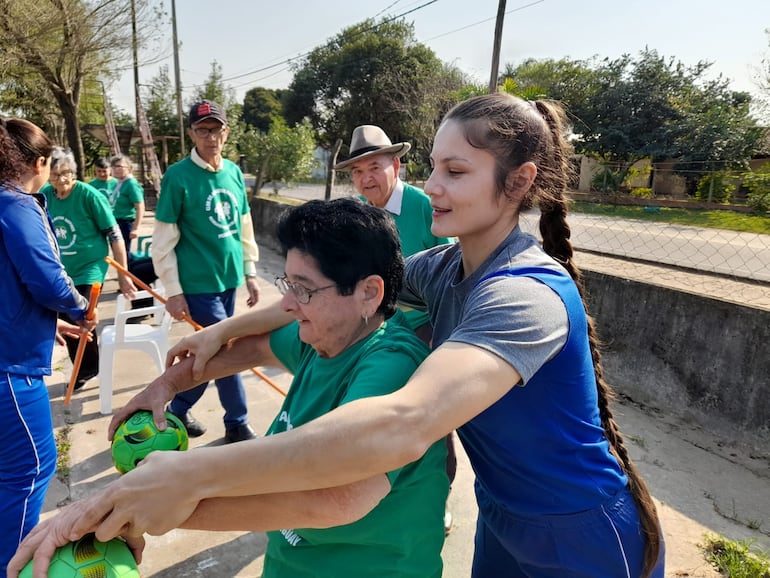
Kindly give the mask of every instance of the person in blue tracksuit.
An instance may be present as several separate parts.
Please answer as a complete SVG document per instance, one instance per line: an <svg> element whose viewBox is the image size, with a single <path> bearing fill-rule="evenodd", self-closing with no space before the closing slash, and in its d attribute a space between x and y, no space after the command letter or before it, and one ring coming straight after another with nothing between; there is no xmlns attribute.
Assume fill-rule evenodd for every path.
<svg viewBox="0 0 770 578"><path fill-rule="evenodd" d="M46 211L44 197L36 192L48 181L53 144L39 127L22 119L0 119L0 275L3 297L0 302L0 424L0 513L0 575L4 576L8 562L23 538L37 523L47 488L56 468L56 449L49 398L43 376L51 374L51 361L57 326L57 312L65 312L91 330L96 323L83 321L88 302L75 289L62 265L52 223ZM70 332L79 328L70 326Z"/></svg>

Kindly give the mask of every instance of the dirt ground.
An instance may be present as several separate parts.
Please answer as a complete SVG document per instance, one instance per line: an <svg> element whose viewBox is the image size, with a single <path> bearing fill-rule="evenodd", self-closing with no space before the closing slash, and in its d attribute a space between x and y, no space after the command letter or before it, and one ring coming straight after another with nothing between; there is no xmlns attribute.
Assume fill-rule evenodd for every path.
<svg viewBox="0 0 770 578"><path fill-rule="evenodd" d="M666 575L673 577L720 577L703 559L702 548L704 534L722 535L728 539L751 541L758 550L770 553L770 445L766 439L751 438L717 423L706 429L687 416L672 416L625 400L615 406L616 417L625 435L626 445L648 484L657 504L667 544Z"/></svg>

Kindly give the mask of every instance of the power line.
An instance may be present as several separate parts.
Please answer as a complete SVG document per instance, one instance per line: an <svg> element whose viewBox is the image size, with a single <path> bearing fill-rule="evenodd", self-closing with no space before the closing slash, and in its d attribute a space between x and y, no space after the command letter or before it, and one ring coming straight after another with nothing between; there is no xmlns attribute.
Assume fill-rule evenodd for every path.
<svg viewBox="0 0 770 578"><path fill-rule="evenodd" d="M477 25L495 20L497 18L494 16L489 18L481 20L471 24L466 25L460 28L446 32L428 39L427 38L426 42L440 38L461 31L465 30L469 28L477 26ZM505 12L506 15L531 7L544 2L546 0L538 0L522 6L521 6Z"/></svg>
<svg viewBox="0 0 770 578"><path fill-rule="evenodd" d="M241 83L231 87L235 89L245 86L257 83L281 73L287 70L289 65L292 61L302 57L310 53L308 52L303 54L271 66L270 69L284 64L284 67L268 75ZM490 21L495 20L495 17L490 17L438 35L430 38L424 42L428 42ZM536 0L536 1L517 7L506 12L506 15L523 10L544 2L546 0ZM401 0L397 0L384 10L379 13L381 13L393 6ZM419 6L410 12L422 7L423 6ZM251 74L245 72L243 76ZM370 30L369 28L362 33ZM393 20L389 18L388 22ZM252 71L253 74L258 71ZM393 18L399 18L399 16Z"/></svg>
<svg viewBox="0 0 770 578"><path fill-rule="evenodd" d="M277 63L269 65L247 72L221 79L222 83L267 71L282 66L288 67L291 63L307 56L313 52L311 50ZM360 31L358 35L374 30L386 24L426 7L439 1L440 0L430 0L421 4L416 7L386 19L379 23ZM195 85L184 87L185 88L195 88Z"/></svg>

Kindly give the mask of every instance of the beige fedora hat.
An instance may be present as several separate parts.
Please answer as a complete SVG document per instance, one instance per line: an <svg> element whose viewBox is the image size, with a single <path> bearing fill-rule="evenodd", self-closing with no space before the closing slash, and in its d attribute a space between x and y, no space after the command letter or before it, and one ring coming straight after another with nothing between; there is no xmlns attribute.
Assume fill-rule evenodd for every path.
<svg viewBox="0 0 770 578"><path fill-rule="evenodd" d="M334 170L345 170L357 161L371 156L383 154L390 154L399 158L408 152L411 148L411 144L407 142L393 144L390 139L380 127L373 125L362 125L355 128L352 134L350 146L350 155L348 159L339 163L334 166Z"/></svg>

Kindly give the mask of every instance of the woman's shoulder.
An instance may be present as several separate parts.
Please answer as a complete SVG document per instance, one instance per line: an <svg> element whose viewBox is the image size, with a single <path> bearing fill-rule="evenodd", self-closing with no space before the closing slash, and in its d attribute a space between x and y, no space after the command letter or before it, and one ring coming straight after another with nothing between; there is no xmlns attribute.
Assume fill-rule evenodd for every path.
<svg viewBox="0 0 770 578"><path fill-rule="evenodd" d="M397 313L384 322L380 330L374 333L369 343L368 351L372 352L377 351L404 354L412 358L416 364L420 364L430 352L428 348L409 326L407 320L403 318L403 314Z"/></svg>

